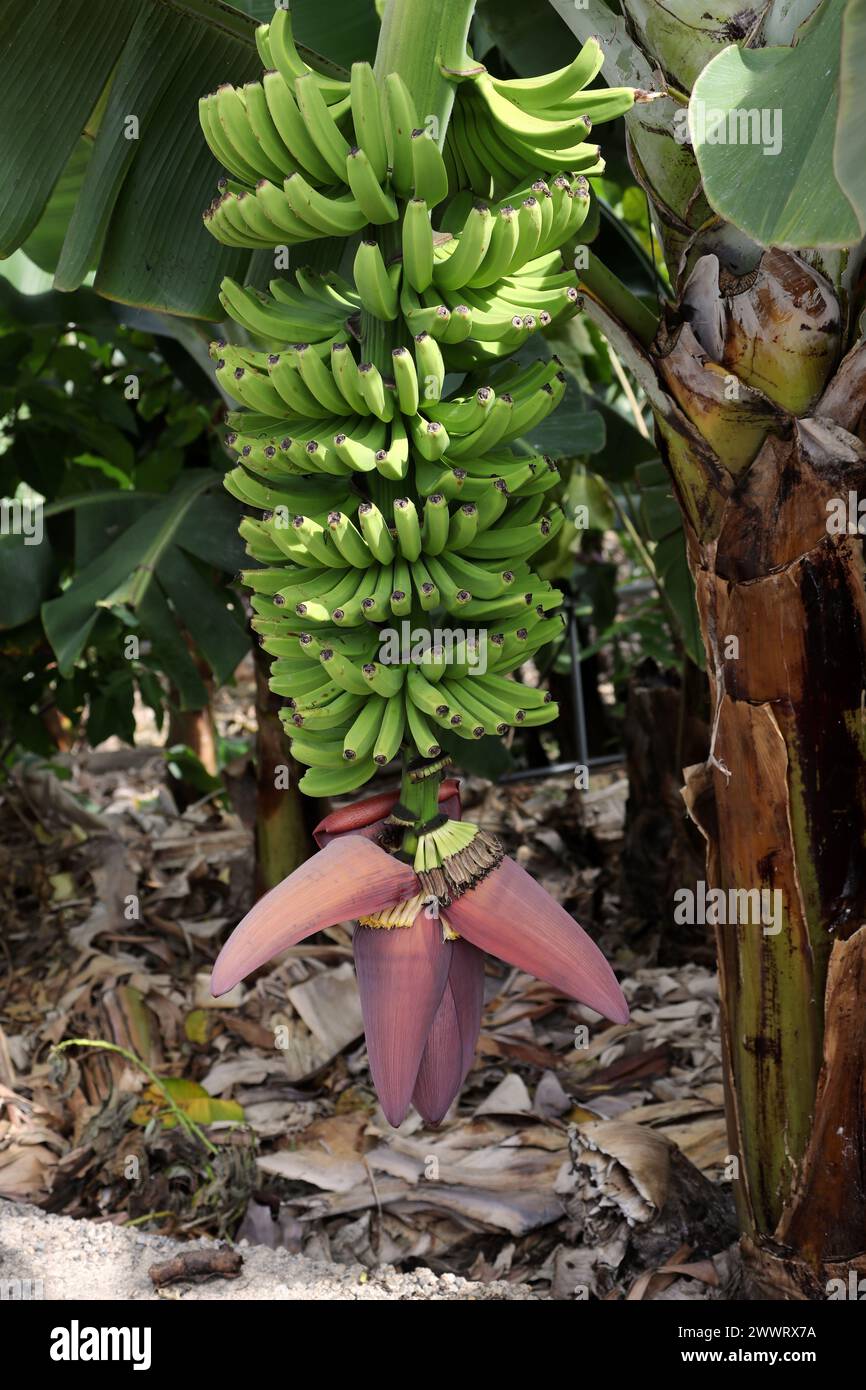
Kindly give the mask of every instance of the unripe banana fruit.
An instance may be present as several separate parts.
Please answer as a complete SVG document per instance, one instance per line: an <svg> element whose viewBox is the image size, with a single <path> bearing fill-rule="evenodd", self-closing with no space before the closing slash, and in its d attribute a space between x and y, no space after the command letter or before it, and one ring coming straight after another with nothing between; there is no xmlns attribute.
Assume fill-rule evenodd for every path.
<svg viewBox="0 0 866 1390"><path fill-rule="evenodd" d="M510 357L528 338L580 309L576 277L561 255L588 216L590 190L585 176L604 167L586 138L592 125L628 109L632 90L585 91L601 64L594 40L561 72L530 80L501 81L474 64L462 77L442 147L422 123L407 84L394 72L380 85L368 63L355 63L349 82L313 71L294 46L289 12L280 8L255 37L266 71L261 82L220 89L200 102L201 129L226 174L204 221L213 235L231 247L272 248L328 238L353 239L351 279L303 267L303 251L292 250L292 276L274 278L267 293L226 278L220 291L223 308L247 333L247 345L211 344L217 380L240 407L227 415L227 445L237 456L225 486L250 511L240 525L252 566L240 577L251 591L252 625L273 661L271 676L295 756L308 767L300 786L312 796L337 795L358 788L404 748L423 759L438 758L444 736L474 739L552 720L558 712L550 697L506 677L562 631L561 593L531 571L532 558L557 535L565 517L550 495L560 479L556 465L523 442L562 399L567 379L555 356L519 365ZM469 373L456 393L446 394L449 372Z"/></svg>

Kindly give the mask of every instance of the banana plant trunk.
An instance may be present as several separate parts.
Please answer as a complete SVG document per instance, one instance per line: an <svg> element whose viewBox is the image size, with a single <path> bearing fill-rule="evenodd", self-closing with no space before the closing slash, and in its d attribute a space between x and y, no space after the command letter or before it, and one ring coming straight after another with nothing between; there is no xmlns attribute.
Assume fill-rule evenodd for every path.
<svg viewBox="0 0 866 1390"><path fill-rule="evenodd" d="M643 386L655 414L657 440L681 508L707 660L713 718L708 761L685 769L685 801L706 842L707 922L715 931L719 963L730 1154L745 1258L754 1291L763 1297L827 1298L835 1280L866 1270L866 584L857 502L866 478L866 347L860 344L840 254L759 248L713 213L705 199L692 147L674 135L695 75L719 48L758 32L734 3L658 5L625 0L626 24L594 0L576 12L562 0L551 1L580 39L599 34L608 54L607 79L658 90L662 70L668 95L632 112L627 121L631 166L646 194L675 292L653 334L639 305L604 293L604 276L585 277L586 307Z"/></svg>

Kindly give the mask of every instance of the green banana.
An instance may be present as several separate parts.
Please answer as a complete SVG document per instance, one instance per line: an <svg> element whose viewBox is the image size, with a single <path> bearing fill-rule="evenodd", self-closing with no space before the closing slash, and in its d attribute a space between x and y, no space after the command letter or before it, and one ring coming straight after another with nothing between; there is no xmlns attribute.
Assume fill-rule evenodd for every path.
<svg viewBox="0 0 866 1390"><path fill-rule="evenodd" d="M285 175L279 163L271 159L262 144L253 131L243 97L237 89L229 84L225 84L216 91L213 107L226 139L242 158L245 164L256 172L258 178L279 179Z"/></svg>
<svg viewBox="0 0 866 1390"><path fill-rule="evenodd" d="M363 703L364 696L344 691L320 706L302 705L297 708L292 716L291 722L299 729L324 730L335 729L355 715Z"/></svg>
<svg viewBox="0 0 866 1390"><path fill-rule="evenodd" d="M428 496L435 492L441 492L449 501L462 496L468 474L466 470L452 467L447 460L437 461L428 461L417 455L414 461L415 471L415 479L419 493L423 496Z"/></svg>
<svg viewBox="0 0 866 1390"><path fill-rule="evenodd" d="M293 36L290 11L287 5L277 5L274 16L261 40L256 41L264 46L265 53L270 55L270 61L265 62L266 67L275 67L286 84L290 87L296 78L309 74L317 84L325 100L336 100L346 95L347 85L344 81L325 77L312 71L304 61L297 49Z"/></svg>
<svg viewBox="0 0 866 1390"><path fill-rule="evenodd" d="M404 497L395 499L393 506L397 545L401 556L410 562L418 559L422 549L421 527L416 507L411 498Z"/></svg>
<svg viewBox="0 0 866 1390"><path fill-rule="evenodd" d="M277 172L278 182L301 163L283 139L269 108L264 88L261 82L252 82L244 85L242 95L248 122L253 135L263 150L272 166ZM301 169L306 173L310 171Z"/></svg>
<svg viewBox="0 0 866 1390"><path fill-rule="evenodd" d="M480 203L471 209L449 255L432 266L431 275L439 290L457 290L462 286L467 285L479 271L488 253L495 224L489 208ZM421 290L427 286L415 286Z"/></svg>
<svg viewBox="0 0 866 1390"><path fill-rule="evenodd" d="M348 342L335 342L331 348L331 367L333 378L346 404L354 415L367 415L371 413L358 383L358 367L350 348Z"/></svg>
<svg viewBox="0 0 866 1390"><path fill-rule="evenodd" d="M367 695L369 689L361 667L349 656L333 647L328 646L321 650L319 658L327 677L335 682L341 690L350 695Z"/></svg>
<svg viewBox="0 0 866 1390"><path fill-rule="evenodd" d="M379 662L374 661L365 664L362 668L364 676L370 687L378 694L390 700L402 690L406 673L404 667L384 665Z"/></svg>
<svg viewBox="0 0 866 1390"><path fill-rule="evenodd" d="M313 183L328 184L334 177L331 168L323 158L309 133L292 91L278 72L266 71L262 80L262 87L270 116L282 142L292 155L298 170Z"/></svg>
<svg viewBox="0 0 866 1390"><path fill-rule="evenodd" d="M443 605L449 613L468 612L473 599L472 593L456 580L452 576L441 562L442 557L434 557L427 555L424 560L432 580L438 588Z"/></svg>
<svg viewBox="0 0 866 1390"><path fill-rule="evenodd" d="M342 315L353 315L361 308L360 300L353 286L333 270L320 275L308 267L298 267L294 273L297 284L307 305L312 307L312 301L317 301L331 315L335 310Z"/></svg>
<svg viewBox="0 0 866 1390"><path fill-rule="evenodd" d="M452 346L463 342L472 335L472 312L467 305L457 303L450 312L450 318L441 337L441 341L447 345Z"/></svg>
<svg viewBox="0 0 866 1390"><path fill-rule="evenodd" d="M405 704L406 717L410 736L421 758L437 758L441 752L441 746L437 739L426 718L411 698L407 698Z"/></svg>
<svg viewBox="0 0 866 1390"><path fill-rule="evenodd" d="M463 504L451 514L445 548L449 550L460 551L475 538L478 530L478 510L474 503L468 502Z"/></svg>
<svg viewBox="0 0 866 1390"><path fill-rule="evenodd" d="M279 395L267 377L239 365L233 369L227 365L226 359L218 359L215 376L227 393L252 409L276 414L284 407Z"/></svg>
<svg viewBox="0 0 866 1390"><path fill-rule="evenodd" d="M352 65L350 89L352 114L357 146L364 150L377 183L381 184L385 179L388 167L388 153L385 128L378 85L371 66L365 62L357 62Z"/></svg>
<svg viewBox="0 0 866 1390"><path fill-rule="evenodd" d="M375 694L368 694L367 700L355 718L345 736L343 746L343 755L348 762L366 758L372 753L387 704L383 697Z"/></svg>
<svg viewBox="0 0 866 1390"><path fill-rule="evenodd" d="M349 517L339 511L334 511L328 514L328 526L337 550L353 567L363 569L372 564L375 558L363 537Z"/></svg>
<svg viewBox="0 0 866 1390"><path fill-rule="evenodd" d="M408 562L403 557L398 557L393 568L393 587L390 597L390 605L392 614L397 617L407 617L411 613L412 603L412 594L411 573Z"/></svg>
<svg viewBox="0 0 866 1390"><path fill-rule="evenodd" d="M391 423L391 437L388 449L381 449L376 456L376 468L381 476L392 481L402 481L407 475L409 464L409 445L408 436L401 415L395 414Z"/></svg>
<svg viewBox="0 0 866 1390"><path fill-rule="evenodd" d="M423 458L432 461L442 457L449 448L450 438L447 431L439 421L428 421L419 415L415 415L410 421L409 428L414 447Z"/></svg>
<svg viewBox="0 0 866 1390"><path fill-rule="evenodd" d="M453 727L454 722L450 717L453 712L450 706L443 697L443 692L437 683L431 683L421 672L410 670L406 678L406 697L415 710L446 728Z"/></svg>
<svg viewBox="0 0 866 1390"><path fill-rule="evenodd" d="M441 338L447 330L451 317L450 311L444 304L422 305L417 293L410 286L407 280L404 276L401 282L400 309L410 331L416 336L422 333L426 333L436 338Z"/></svg>
<svg viewBox="0 0 866 1390"><path fill-rule="evenodd" d="M452 442L448 456L455 461L471 457L481 457L496 446L508 433L513 413L513 400L509 393L505 392L495 398L481 425L475 430Z"/></svg>
<svg viewBox="0 0 866 1390"><path fill-rule="evenodd" d="M419 385L415 362L407 347L400 347L392 350L392 362L398 406L403 415L416 416L419 406Z"/></svg>
<svg viewBox="0 0 866 1390"><path fill-rule="evenodd" d="M373 760L379 766L386 766L397 754L402 744L405 726L405 713L404 696L402 692L389 698L381 721L373 751Z"/></svg>
<svg viewBox="0 0 866 1390"><path fill-rule="evenodd" d="M377 457L385 441L386 429L384 424L376 418L362 417L356 434L350 435L343 431L335 435L333 441L335 452L339 458L351 471L361 473L372 472L377 466Z"/></svg>
<svg viewBox="0 0 866 1390"><path fill-rule="evenodd" d="M455 102L449 129L449 135L453 135L453 140L465 171L469 187L477 196L485 199L491 195L493 182L489 165L485 163L473 134L468 128L465 104L458 98Z"/></svg>
<svg viewBox="0 0 866 1390"><path fill-rule="evenodd" d="M387 269L378 243L371 240L362 240L357 248L353 270L355 282L363 308L375 317L384 321L392 321L397 318L399 311L397 284L399 277L399 265L390 273Z"/></svg>
<svg viewBox="0 0 866 1390"><path fill-rule="evenodd" d="M226 312L255 336L283 343L301 341L321 341L332 336L340 327L339 317L328 319L278 305L273 298L240 285L229 277L225 277L221 283L220 298Z"/></svg>
<svg viewBox="0 0 866 1390"><path fill-rule="evenodd" d="M446 548L449 534L449 511L447 499L441 494L435 493L425 499L421 529L423 552L428 555L438 555Z"/></svg>
<svg viewBox="0 0 866 1390"><path fill-rule="evenodd" d="M342 795L356 789L364 784L376 772L376 766L371 757L344 764L343 769L311 767L300 780L298 784L300 790L306 795L319 798Z"/></svg>
<svg viewBox="0 0 866 1390"><path fill-rule="evenodd" d="M448 176L444 161L437 143L427 128L413 130L411 137L411 148L413 168L413 179L415 199L424 199L428 208L433 209L448 196Z"/></svg>
<svg viewBox="0 0 866 1390"><path fill-rule="evenodd" d="M484 598L493 598L501 594L510 592L515 583L515 573L505 567L504 561L500 561L502 568L497 571L475 564L464 556L452 551L445 551L436 561L456 585L469 590L473 597Z"/></svg>
<svg viewBox="0 0 866 1390"><path fill-rule="evenodd" d="M242 155L228 139L216 109L216 94L212 93L199 100L198 109L200 127L207 143L217 161L245 186L252 187L258 178L257 170L245 161Z"/></svg>
<svg viewBox="0 0 866 1390"><path fill-rule="evenodd" d="M482 531L466 546L465 554L474 557L523 556L526 546L531 547L530 554L552 540L561 528L563 517L562 509L555 507L550 514L523 526L494 526Z"/></svg>
<svg viewBox="0 0 866 1390"><path fill-rule="evenodd" d="M438 588L432 579L422 559L418 559L410 563L410 570L413 584L421 609L426 612L432 610L440 605L441 597Z"/></svg>
<svg viewBox="0 0 866 1390"><path fill-rule="evenodd" d="M358 511L361 532L369 550L378 564L390 564L394 559L396 552L394 541L387 527L383 514L373 502L365 501L360 504Z"/></svg>
<svg viewBox="0 0 866 1390"><path fill-rule="evenodd" d="M299 109L308 132L319 153L340 184L346 181L346 161L350 148L349 143L339 129L312 72L307 72L290 83Z"/></svg>
<svg viewBox="0 0 866 1390"><path fill-rule="evenodd" d="M393 418L394 410L394 402L377 367L371 362L359 364L358 371L358 385L371 413L381 420L386 422Z"/></svg>
<svg viewBox="0 0 866 1390"><path fill-rule="evenodd" d="M297 171L285 178L283 186L290 208L299 218L308 222L320 236L351 236L366 225L367 217L353 196L329 198L316 190Z"/></svg>
<svg viewBox="0 0 866 1390"><path fill-rule="evenodd" d="M290 359L308 390L317 401L338 417L345 409L344 397L337 386L329 368L309 344L299 343L290 350Z"/></svg>
<svg viewBox="0 0 866 1390"><path fill-rule="evenodd" d="M589 38L571 63L553 73L533 78L506 80L491 78L492 84L498 93L528 111L545 111L579 92L599 74L605 57L596 38Z"/></svg>
<svg viewBox="0 0 866 1390"><path fill-rule="evenodd" d="M373 585L362 602L362 609L364 617L370 622L380 622L385 620L391 612L390 605L391 595L395 587L393 583L393 566L388 564L379 567L378 572L370 571L374 578Z"/></svg>
<svg viewBox="0 0 866 1390"><path fill-rule="evenodd" d="M411 96L405 83L398 73L392 72L386 76L384 86L385 100L388 116L386 127L386 137L388 144L388 155L393 185L399 196L403 198L410 197L414 188L414 167L411 141L412 133L417 127L417 113Z"/></svg>
<svg viewBox="0 0 866 1390"><path fill-rule="evenodd" d="M291 525L295 540L299 540L310 554L319 564L337 569L346 568L349 564L336 547L329 532L309 516L298 514L292 520Z"/></svg>
<svg viewBox="0 0 866 1390"><path fill-rule="evenodd" d="M421 331L414 335L414 347L420 399L426 409L426 402L440 402L446 373L443 355L436 339L428 332Z"/></svg>
<svg viewBox="0 0 866 1390"><path fill-rule="evenodd" d="M428 205L424 198L415 197L406 204L403 220L402 236L403 273L413 289L419 293L425 291L433 281L434 273L433 233L429 216Z"/></svg>
<svg viewBox="0 0 866 1390"><path fill-rule="evenodd" d="M322 404L302 379L296 362L289 355L271 354L268 360L270 381L287 407L297 415L323 419L333 414L331 407Z"/></svg>
<svg viewBox="0 0 866 1390"><path fill-rule="evenodd" d="M442 689L453 710L460 715L465 726L470 728L475 737L481 737L487 734L504 734L510 725L510 721L475 697L473 681L473 676L457 681L446 676L442 683Z"/></svg>
<svg viewBox="0 0 866 1390"><path fill-rule="evenodd" d="M331 622L333 609L340 606L352 598L358 586L358 576L354 569L350 568L343 572L341 578L332 582L332 586L323 597L302 597L294 604L294 611L296 616L318 624L327 624Z"/></svg>
<svg viewBox="0 0 866 1390"><path fill-rule="evenodd" d="M396 221L398 214L397 205L393 195L381 186L366 152L362 148L354 147L349 150L345 163L345 176L359 206L367 221L376 225L381 225Z"/></svg>
<svg viewBox="0 0 866 1390"><path fill-rule="evenodd" d="M343 768L345 764L342 740L314 741L309 738L305 738L296 732L295 736L289 736L289 744L293 757L298 761L311 767L324 768Z"/></svg>

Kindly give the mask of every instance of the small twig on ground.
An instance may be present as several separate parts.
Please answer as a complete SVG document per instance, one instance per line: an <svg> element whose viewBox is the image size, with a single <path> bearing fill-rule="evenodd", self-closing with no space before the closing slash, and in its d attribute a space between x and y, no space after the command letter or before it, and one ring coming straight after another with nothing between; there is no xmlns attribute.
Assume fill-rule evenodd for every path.
<svg viewBox="0 0 866 1390"><path fill-rule="evenodd" d="M237 1251L225 1246L211 1249L205 1248L186 1251L169 1260L151 1266L147 1273L156 1289L177 1281L202 1282L213 1277L238 1278L242 1270L243 1256Z"/></svg>

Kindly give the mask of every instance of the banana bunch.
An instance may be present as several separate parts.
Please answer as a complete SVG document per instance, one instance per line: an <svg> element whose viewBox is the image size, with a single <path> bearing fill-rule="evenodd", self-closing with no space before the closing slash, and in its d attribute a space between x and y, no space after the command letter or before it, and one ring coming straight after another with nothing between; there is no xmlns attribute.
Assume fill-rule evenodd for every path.
<svg viewBox="0 0 866 1390"><path fill-rule="evenodd" d="M309 69L293 44L289 11L281 9L256 34L265 77L239 90L225 87L202 101L201 127L227 173L205 221L214 235L232 246L269 247L337 236L351 243L340 272L294 267L263 290L226 278L221 287L222 307L245 332L244 344L211 343L216 378L238 407L227 414L227 445L236 457L225 486L247 511L239 527L251 562L240 578L251 592L252 625L272 661L271 681L296 758L308 767L300 787L316 797L357 789L404 749L425 760L439 757L443 733L472 740L554 720L558 710L546 692L516 683L510 673L562 635L561 594L530 567L565 522L552 494L560 479L556 464L524 441L562 400L567 380L557 357L516 362L513 353L531 337L579 311L576 278L562 253L580 234L591 200L586 175L602 167L585 139L590 124L626 110L633 93L584 90L601 63L593 41L560 73L526 82L502 82L476 68L464 76L442 150L420 123L410 93L396 72L378 85L368 64L354 64L348 81Z"/></svg>
<svg viewBox="0 0 866 1390"><path fill-rule="evenodd" d="M257 49L266 68L262 81L247 83L241 89L225 84L199 102L200 126L213 155L231 177L219 180L219 194L203 216L210 231L220 242L233 247L270 248L328 237L351 237L369 225L382 226L399 220L397 197L418 196L433 208L448 195L448 176L442 153L430 132L419 123L412 99L399 74L389 74L381 92L369 62L354 63L349 81L332 78L311 69L303 60L293 39L290 10L278 8L272 21L256 29Z"/></svg>
<svg viewBox="0 0 866 1390"><path fill-rule="evenodd" d="M635 97L633 88L604 88L591 91L585 89L602 68L603 54L595 38L588 41L571 64L552 74L530 79L501 80L493 77L478 65L468 69L458 95L445 142L445 156L451 190L468 189L485 199L495 190L509 187L535 168L586 175L599 174L605 169L598 146L586 140L594 125L616 118L631 108Z"/></svg>
<svg viewBox="0 0 866 1390"><path fill-rule="evenodd" d="M263 480L279 480L294 475L375 475L398 483L407 477L412 459L417 490L424 498L440 492L448 499L479 503L481 528L495 521L511 498L536 497L551 489L560 477L553 461L538 453L509 449L557 408L567 383L558 359L540 360L523 369L508 368L472 393L441 400L442 371L426 374L418 368L441 362L441 354L429 335L418 335L415 357L406 347L392 350L393 378L387 381L373 364L356 364L349 342L339 338L323 345L295 344L282 353L266 353L216 340L210 347L218 382L248 410L229 413L227 444L238 456L242 471L251 469Z"/></svg>

